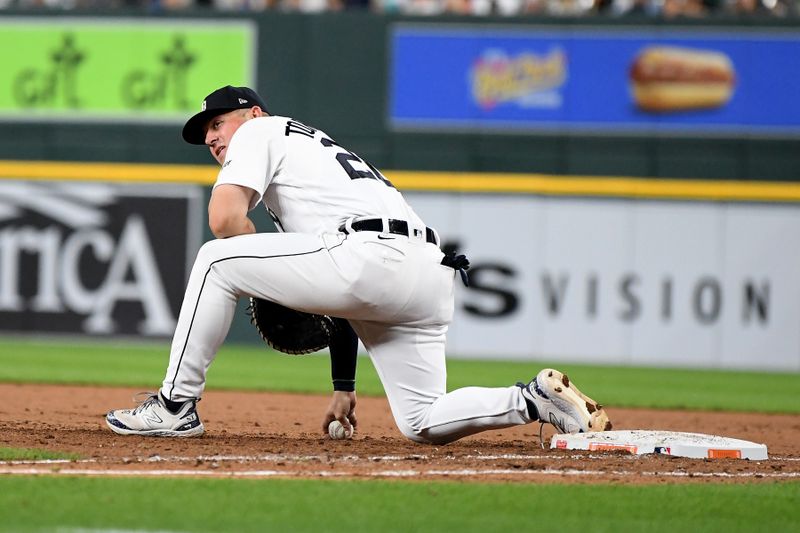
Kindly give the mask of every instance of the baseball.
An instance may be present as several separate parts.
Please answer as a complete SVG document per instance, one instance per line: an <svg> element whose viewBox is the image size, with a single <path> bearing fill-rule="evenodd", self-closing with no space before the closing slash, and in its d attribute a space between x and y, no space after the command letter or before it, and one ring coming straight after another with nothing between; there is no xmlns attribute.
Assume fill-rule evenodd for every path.
<svg viewBox="0 0 800 533"><path fill-rule="evenodd" d="M335 440L339 440L352 438L353 434L353 426L350 427L350 431L346 431L344 426L338 420L334 420L329 424L328 428L328 432L331 439Z"/></svg>

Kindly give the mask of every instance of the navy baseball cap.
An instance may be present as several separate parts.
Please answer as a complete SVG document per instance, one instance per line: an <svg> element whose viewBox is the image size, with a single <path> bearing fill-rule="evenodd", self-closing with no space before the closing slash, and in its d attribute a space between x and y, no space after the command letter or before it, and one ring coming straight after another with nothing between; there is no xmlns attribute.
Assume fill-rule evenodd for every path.
<svg viewBox="0 0 800 533"><path fill-rule="evenodd" d="M190 118L186 123L182 131L183 139L188 143L198 145L205 145L205 136L204 127L211 118L237 109L248 109L254 106L258 106L267 113L267 108L260 96L253 90L247 87L234 87L229 85L216 90L207 96L203 101L201 111Z"/></svg>

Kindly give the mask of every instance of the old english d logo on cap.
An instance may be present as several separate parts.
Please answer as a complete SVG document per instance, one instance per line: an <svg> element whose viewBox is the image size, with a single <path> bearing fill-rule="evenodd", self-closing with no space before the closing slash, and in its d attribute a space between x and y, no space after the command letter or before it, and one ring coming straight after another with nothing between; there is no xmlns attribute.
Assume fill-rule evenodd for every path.
<svg viewBox="0 0 800 533"><path fill-rule="evenodd" d="M247 87L235 87L229 85L216 90L205 97L201 107L201 111L189 119L185 125L182 133L184 140L191 144L201 145L205 143L205 132L204 127L208 120L217 115L237 109L241 109L258 106L267 113L265 103L256 92Z"/></svg>

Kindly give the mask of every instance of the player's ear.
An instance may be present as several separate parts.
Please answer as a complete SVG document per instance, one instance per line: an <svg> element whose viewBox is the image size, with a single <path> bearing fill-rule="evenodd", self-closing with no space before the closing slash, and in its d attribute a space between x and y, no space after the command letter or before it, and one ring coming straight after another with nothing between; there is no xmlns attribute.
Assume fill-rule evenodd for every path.
<svg viewBox="0 0 800 533"><path fill-rule="evenodd" d="M249 114L250 118L255 118L263 116L266 116L266 113L259 107L261 106L253 106L250 110L248 114Z"/></svg>

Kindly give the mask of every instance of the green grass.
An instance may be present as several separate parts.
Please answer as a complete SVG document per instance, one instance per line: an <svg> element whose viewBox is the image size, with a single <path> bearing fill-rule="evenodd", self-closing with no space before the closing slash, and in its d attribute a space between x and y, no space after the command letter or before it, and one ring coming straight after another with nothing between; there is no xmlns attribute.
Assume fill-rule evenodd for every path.
<svg viewBox="0 0 800 533"><path fill-rule="evenodd" d="M438 531L550 531L635 532L716 531L728 533L762 531L796 531L800 518L800 483L657 485L636 486L604 485L467 484L446 482L408 483L385 481L178 479L44 477L0 477L0 531L69 531L73 529L217 532L308 531L316 533L331 531Z"/></svg>
<svg viewBox="0 0 800 533"><path fill-rule="evenodd" d="M0 476L0 531L58 531L64 533L86 530L211 532L222 531L348 531L510 531L520 529L566 532L670 532L684 530L708 532L796 531L800 518L800 483L626 485L622 484L570 484L412 482L379 480L285 480L70 477L60 476ZM568 372L576 383L608 405L671 408L721 409L799 413L800 375L791 374L607 367L546 362L492 362L449 360L449 388L471 385L502 386L529 379L542 366L555 366ZM168 345L115 342L37 341L0 339L0 382L111 385L153 389L161 382L168 357ZM327 356L287 357L256 347L224 346L211 369L208 388L326 393L330 390ZM382 388L367 357L360 359L358 379L360 394L382 395ZM73 456L36 450L0 448L0 460L66 458Z"/></svg>
<svg viewBox="0 0 800 533"><path fill-rule="evenodd" d="M81 457L77 454L36 449L18 448L0 447L0 461L5 461L24 460L28 461L39 460L66 459L71 460L80 458Z"/></svg>
<svg viewBox="0 0 800 533"><path fill-rule="evenodd" d="M616 367L556 363L551 361L523 362L493 362L449 359L448 364L448 388L453 389L469 385L488 386L507 386L519 381L528 381L541 367L554 366L568 373L576 384L593 397L610 406L699 409L788 413L800 413L800 374ZM150 389L158 387L164 375L168 358L168 344L140 344L101 342L36 341L0 339L0 382L112 385ZM225 345L208 373L208 389L269 390L308 393L326 393L330 390L329 363L326 354L301 357L283 356L256 346ZM362 357L359 362L358 389L360 395L383 395L383 389L368 358Z"/></svg>

